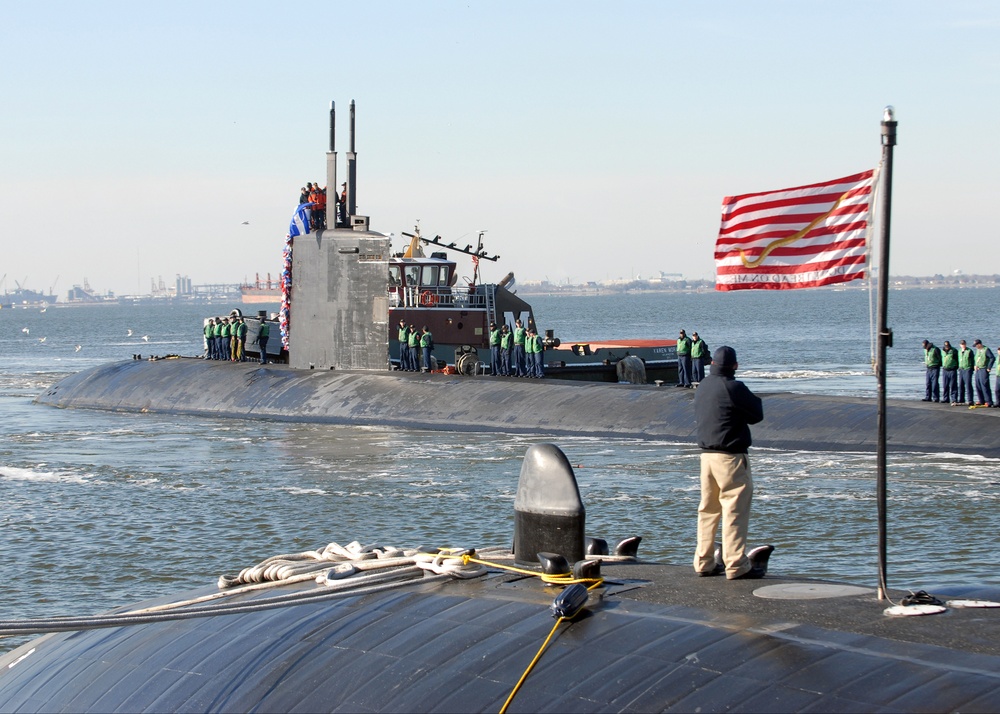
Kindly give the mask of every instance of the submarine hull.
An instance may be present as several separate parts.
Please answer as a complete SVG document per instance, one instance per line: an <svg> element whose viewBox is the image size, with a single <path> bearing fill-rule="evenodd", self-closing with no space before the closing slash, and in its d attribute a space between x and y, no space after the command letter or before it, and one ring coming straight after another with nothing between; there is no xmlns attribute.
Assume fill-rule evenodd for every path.
<svg viewBox="0 0 1000 714"><path fill-rule="evenodd" d="M37 403L58 407L325 423L402 426L457 431L486 431L651 439L687 443L696 442L692 391L665 387L552 380L525 380L455 375L333 370L301 370L282 365L218 362L189 358L143 361L132 360L99 366L67 377L36 398ZM765 419L753 427L754 446L795 450L876 451L876 405L874 399L782 393L763 394ZM944 420L940 405L904 400L888 400L888 449L899 452L949 452L1000 457L1000 441L996 437L1000 415L996 410L949 410Z"/></svg>
<svg viewBox="0 0 1000 714"><path fill-rule="evenodd" d="M472 580L414 580L381 592L352 594L250 609L264 594L241 594L228 601L242 611L208 616L177 614L178 619L47 635L0 657L0 711L220 711L499 711L555 624L550 609L555 589L517 574L492 573ZM708 711L995 711L1000 689L1000 620L975 610L955 610L947 616L886 619L872 589L777 576L751 582L698 577L687 567L640 563L616 565L605 563L605 584L573 621L559 625L538 663L517 690L509 711ZM997 598L996 589L958 590L954 595ZM281 586L279 593L306 594L315 584Z"/></svg>

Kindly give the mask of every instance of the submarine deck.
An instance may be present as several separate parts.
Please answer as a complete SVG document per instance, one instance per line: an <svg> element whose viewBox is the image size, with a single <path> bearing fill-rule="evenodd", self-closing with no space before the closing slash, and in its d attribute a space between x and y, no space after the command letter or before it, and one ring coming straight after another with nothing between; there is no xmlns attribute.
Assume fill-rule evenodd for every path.
<svg viewBox="0 0 1000 714"><path fill-rule="evenodd" d="M65 378L36 399L38 403L59 407L348 424L403 426L429 429L617 437L694 443L693 391L656 386L388 372L295 370L283 365L213 362L192 357L143 361L126 361L96 367ZM754 446L795 450L870 451L876 450L876 406L875 399L763 392L765 421L753 427ZM937 404L897 399L888 401L888 449L900 452L949 452L1000 457L1000 440L996 439L1000 410L951 408Z"/></svg>
<svg viewBox="0 0 1000 714"><path fill-rule="evenodd" d="M952 609L934 616L886 617L874 590L771 574L762 580L727 581L722 577L697 577L689 567L641 563L603 565L604 585L593 593L583 614L562 626L514 699L509 711L995 711L1000 689L1000 609ZM423 578L385 590L225 615L49 635L0 657L0 711L498 711L553 627L549 606L557 590L534 578L491 570L487 576L469 580ZM956 588L951 597L999 599L1000 589ZM281 585L280 592L315 590L314 584ZM235 595L237 600L256 601L265 595Z"/></svg>

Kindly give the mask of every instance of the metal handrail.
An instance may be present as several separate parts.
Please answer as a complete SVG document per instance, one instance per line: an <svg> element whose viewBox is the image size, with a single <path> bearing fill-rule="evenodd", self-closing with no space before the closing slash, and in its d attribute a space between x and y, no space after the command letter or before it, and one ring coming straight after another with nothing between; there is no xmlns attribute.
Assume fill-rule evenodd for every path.
<svg viewBox="0 0 1000 714"><path fill-rule="evenodd" d="M488 309L487 294L488 286L479 286L471 294L468 288L454 288L447 286L423 286L415 287L407 286L388 290L391 305L395 307L453 308ZM426 298L425 294L432 295L434 298Z"/></svg>

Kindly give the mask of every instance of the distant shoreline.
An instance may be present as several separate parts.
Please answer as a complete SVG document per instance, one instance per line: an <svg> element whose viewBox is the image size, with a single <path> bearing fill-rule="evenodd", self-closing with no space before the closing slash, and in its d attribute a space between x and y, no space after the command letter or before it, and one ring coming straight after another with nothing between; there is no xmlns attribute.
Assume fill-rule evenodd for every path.
<svg viewBox="0 0 1000 714"><path fill-rule="evenodd" d="M648 284L641 280L631 283L619 285L570 285L564 286L548 285L518 284L515 291L520 295L529 297L590 296L659 293L673 294L680 293L686 294L715 292L715 283L708 281L692 281L683 285L670 285ZM974 289L987 289L1000 287L1000 275L960 281L938 280L931 278L913 278L907 277L893 278L890 290ZM851 283L828 286L813 289L831 291L867 291L869 287L868 281L855 281Z"/></svg>
<svg viewBox="0 0 1000 714"><path fill-rule="evenodd" d="M516 285L515 292L524 297L599 296L631 294L683 294L715 292L715 282L706 280L690 281L652 282L636 280L628 283L604 284L565 285L522 283ZM207 305L229 305L226 312L234 306L246 305L249 312L256 312L258 305L276 306L281 302L243 304L240 296L217 295L209 298L147 296L125 296L112 300L78 301L50 301L11 305L0 295L0 308L5 310L50 307L75 307L105 305L135 305L191 303ZM935 276L925 277L897 276L892 278L891 290L928 289L987 289L1000 287L1000 275L970 276L951 277ZM832 291L864 291L870 288L866 280L814 289Z"/></svg>

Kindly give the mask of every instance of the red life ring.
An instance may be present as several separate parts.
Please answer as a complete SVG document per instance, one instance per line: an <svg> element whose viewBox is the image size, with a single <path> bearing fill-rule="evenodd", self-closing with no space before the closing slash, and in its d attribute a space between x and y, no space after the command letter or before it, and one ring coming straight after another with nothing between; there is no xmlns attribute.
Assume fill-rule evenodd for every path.
<svg viewBox="0 0 1000 714"><path fill-rule="evenodd" d="M428 307L432 307L436 305L438 301L438 297L433 293L426 290L421 293L420 299L421 305Z"/></svg>

